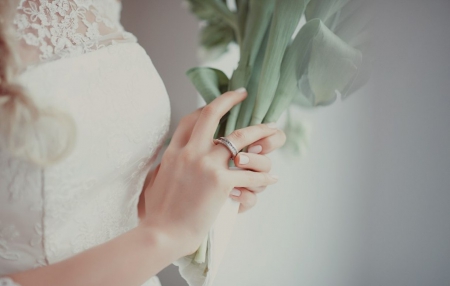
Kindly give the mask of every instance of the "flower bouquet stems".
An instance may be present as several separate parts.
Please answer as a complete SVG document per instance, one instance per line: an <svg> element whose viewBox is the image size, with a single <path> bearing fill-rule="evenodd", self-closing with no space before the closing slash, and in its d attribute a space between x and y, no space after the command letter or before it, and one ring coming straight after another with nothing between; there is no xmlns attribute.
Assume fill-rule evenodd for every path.
<svg viewBox="0 0 450 286"><path fill-rule="evenodd" d="M239 46L240 58L237 66L229 79L221 70L207 67L197 67L190 69L186 73L207 104L226 91L246 87L248 94L245 100L235 106L221 119L214 137L226 136L238 129L257 124L277 121L281 115L292 104L297 104L308 108L333 103L339 94L344 98L357 89L368 79L369 71L368 65L366 28L369 20L364 13L364 1L354 0L235 0L232 10L224 0L186 0L190 9L204 24L200 35L201 46L205 54L218 56L225 52L229 44L233 42ZM197 263L205 262L208 247L206 239L204 244L199 248L194 258Z"/></svg>

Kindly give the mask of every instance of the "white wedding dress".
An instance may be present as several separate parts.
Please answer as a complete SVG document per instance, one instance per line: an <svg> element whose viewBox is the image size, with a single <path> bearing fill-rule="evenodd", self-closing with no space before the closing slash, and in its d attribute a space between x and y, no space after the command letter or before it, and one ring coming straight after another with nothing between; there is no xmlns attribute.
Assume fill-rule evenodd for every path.
<svg viewBox="0 0 450 286"><path fill-rule="evenodd" d="M129 230L138 224L137 203L147 173L152 167L168 133L170 120L170 102L164 85L150 58L133 35L123 30L119 20L121 3L115 0L21 0L14 23L23 51L22 56L30 63L19 79L40 106L50 105L68 113L74 118L77 130L75 149L65 160L51 167L41 168L11 156L4 150L0 150L0 278L0 285L15 285L7 278L8 274L54 263L109 240ZM155 275L144 286L162 285Z"/></svg>

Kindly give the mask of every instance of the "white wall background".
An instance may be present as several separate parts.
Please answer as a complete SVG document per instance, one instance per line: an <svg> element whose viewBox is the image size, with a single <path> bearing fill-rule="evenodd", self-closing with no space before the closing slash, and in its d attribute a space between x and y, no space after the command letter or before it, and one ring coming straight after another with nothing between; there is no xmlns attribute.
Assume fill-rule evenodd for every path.
<svg viewBox="0 0 450 286"><path fill-rule="evenodd" d="M377 59L371 84L343 102L312 111L295 110L296 116L311 126L310 149L299 159L293 159L280 151L270 155L274 163L273 171L281 176L279 183L259 195L259 202L255 208L239 216L235 232L215 284L219 286L270 286L274 285L295 286L392 286L450 285L450 64L449 1L379 0L373 8L375 16L373 31ZM123 23L126 29L135 34L152 59L168 90L172 107L172 132L181 117L197 108L197 95L183 73L189 68L198 65L196 57L197 39L197 20L183 8L180 0L128 0L123 3ZM176 267L171 266L158 275L164 286L180 286L185 284L179 277Z"/></svg>

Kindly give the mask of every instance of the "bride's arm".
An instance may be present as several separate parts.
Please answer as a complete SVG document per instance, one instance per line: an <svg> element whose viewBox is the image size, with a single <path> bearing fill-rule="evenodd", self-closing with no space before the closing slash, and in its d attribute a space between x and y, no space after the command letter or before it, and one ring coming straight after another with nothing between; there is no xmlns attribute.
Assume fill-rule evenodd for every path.
<svg viewBox="0 0 450 286"><path fill-rule="evenodd" d="M139 197L138 206L137 204L138 212L138 216L140 219L144 218L145 214L145 190L147 186L151 185L159 169L160 164L158 164L157 167L149 171L145 179L144 184Z"/></svg>
<svg viewBox="0 0 450 286"><path fill-rule="evenodd" d="M143 284L149 279L171 263L186 254L182 252L180 245L174 238L166 236L158 230L140 224L139 226L105 243L87 250L63 261L50 265L8 275L14 282L24 286L44 286L61 285L70 286L81 285L85 286L92 285L101 286L106 285L111 286L116 285L121 286L126 285L130 286L134 285L139 286Z"/></svg>
<svg viewBox="0 0 450 286"><path fill-rule="evenodd" d="M249 171L233 172L215 162L219 159L229 158L230 152L221 147L216 148L206 147L199 154L191 151L198 146L197 142L205 142L202 138L211 138L219 119L236 104L244 99L246 95L242 90L237 92L229 92L215 99L204 113L200 109L184 119L175 132L176 138L169 152L165 152L162 162L166 162L155 169L158 174L146 193L146 209L152 209L153 214L135 228L107 242L87 250L63 261L51 265L12 274L9 277L22 286L48 286L59 285L72 286L85 285L89 286L118 285L139 286L171 263L182 257L193 253L201 243L234 185L251 188L273 184L278 180L267 172L258 169L270 170L270 161L261 156L253 154L249 165L238 164L239 157L234 158L237 166L259 170L255 172ZM272 125L249 126L239 137L243 147L262 138L266 138L278 132ZM186 134L191 134L194 129L196 136L188 146L183 139ZM191 125L196 121L200 125ZM278 140L283 138L277 135Z"/></svg>

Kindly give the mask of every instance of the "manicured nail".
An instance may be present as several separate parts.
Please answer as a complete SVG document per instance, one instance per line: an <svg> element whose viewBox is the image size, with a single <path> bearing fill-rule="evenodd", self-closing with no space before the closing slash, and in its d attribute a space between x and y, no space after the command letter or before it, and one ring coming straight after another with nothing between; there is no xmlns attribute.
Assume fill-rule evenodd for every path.
<svg viewBox="0 0 450 286"><path fill-rule="evenodd" d="M241 191L236 189L233 189L230 193L231 195L236 196L240 196L241 195Z"/></svg>
<svg viewBox="0 0 450 286"><path fill-rule="evenodd" d="M265 124L270 128L275 128L276 129L277 128L277 124L274 122L270 122L272 123Z"/></svg>
<svg viewBox="0 0 450 286"><path fill-rule="evenodd" d="M256 154L261 152L262 150L262 146L260 145L255 145L248 148L248 153L254 153Z"/></svg>
<svg viewBox="0 0 450 286"><path fill-rule="evenodd" d="M240 93L245 93L246 92L246 88L244 87L243 87L236 89L235 92Z"/></svg>
<svg viewBox="0 0 450 286"><path fill-rule="evenodd" d="M247 164L249 161L249 157L246 156L242 154L240 154L239 157L239 164Z"/></svg>

